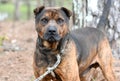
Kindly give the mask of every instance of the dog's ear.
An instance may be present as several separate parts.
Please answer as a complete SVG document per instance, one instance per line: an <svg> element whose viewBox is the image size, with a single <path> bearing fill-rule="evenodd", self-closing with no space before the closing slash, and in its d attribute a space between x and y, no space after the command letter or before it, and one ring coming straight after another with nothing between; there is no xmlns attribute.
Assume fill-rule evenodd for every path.
<svg viewBox="0 0 120 81"><path fill-rule="evenodd" d="M38 7L34 9L34 14L35 16L42 12L42 10L46 7L42 6L40 7Z"/></svg>
<svg viewBox="0 0 120 81"><path fill-rule="evenodd" d="M65 13L68 18L70 18L72 16L72 12L66 8L65 7L61 7L61 10Z"/></svg>

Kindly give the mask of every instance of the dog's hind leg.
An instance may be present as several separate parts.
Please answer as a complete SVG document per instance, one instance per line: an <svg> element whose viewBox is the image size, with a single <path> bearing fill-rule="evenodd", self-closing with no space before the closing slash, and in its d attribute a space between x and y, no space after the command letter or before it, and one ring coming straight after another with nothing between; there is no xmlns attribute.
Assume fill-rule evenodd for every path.
<svg viewBox="0 0 120 81"><path fill-rule="evenodd" d="M107 81L116 81L115 78L112 67L112 54L110 46L108 41L107 38L103 38L105 39L101 41L98 46L98 57L97 55L98 59L99 60L97 60L100 67L104 76Z"/></svg>

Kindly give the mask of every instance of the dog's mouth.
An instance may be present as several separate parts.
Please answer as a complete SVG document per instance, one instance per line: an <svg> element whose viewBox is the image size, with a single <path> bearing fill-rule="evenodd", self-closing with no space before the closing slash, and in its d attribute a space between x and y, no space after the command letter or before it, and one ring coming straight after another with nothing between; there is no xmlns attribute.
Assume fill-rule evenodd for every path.
<svg viewBox="0 0 120 81"><path fill-rule="evenodd" d="M55 26L49 26L44 34L43 38L47 41L50 42L56 42L60 40L61 38L59 34L58 35L57 27Z"/></svg>
<svg viewBox="0 0 120 81"><path fill-rule="evenodd" d="M49 42L56 42L60 40L62 38L56 33L57 34L52 34L46 33L43 38L45 38L43 39Z"/></svg>

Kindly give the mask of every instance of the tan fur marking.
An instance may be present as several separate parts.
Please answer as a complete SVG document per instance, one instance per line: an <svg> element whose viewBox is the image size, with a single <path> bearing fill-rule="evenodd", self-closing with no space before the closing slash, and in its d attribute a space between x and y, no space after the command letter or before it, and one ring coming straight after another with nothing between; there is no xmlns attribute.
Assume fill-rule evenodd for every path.
<svg viewBox="0 0 120 81"><path fill-rule="evenodd" d="M105 39L100 42L102 43L99 43L99 47L98 58L98 63L99 63L102 70L103 74L107 80L108 81L116 81L115 78L114 74L112 70L113 70L112 65L113 62L112 61L113 57L112 56L111 47L110 49L109 43L107 39L108 38L103 38Z"/></svg>
<svg viewBox="0 0 120 81"><path fill-rule="evenodd" d="M55 71L57 74L62 75L59 77L63 80L61 81L80 81L78 69L78 66L76 58L77 58L76 55L76 49L74 44L72 43L74 42L70 42L70 44L68 44L68 49L65 50L65 57L64 55L61 63Z"/></svg>

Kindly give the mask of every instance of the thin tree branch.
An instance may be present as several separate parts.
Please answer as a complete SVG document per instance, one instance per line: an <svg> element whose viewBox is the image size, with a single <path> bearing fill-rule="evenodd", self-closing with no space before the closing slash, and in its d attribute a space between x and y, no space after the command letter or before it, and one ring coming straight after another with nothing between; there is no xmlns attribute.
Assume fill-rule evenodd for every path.
<svg viewBox="0 0 120 81"><path fill-rule="evenodd" d="M110 11L111 3L112 0L107 0L107 1L104 7L103 12L101 16L98 24L97 27L98 28L105 33L105 27L108 21L108 16Z"/></svg>

